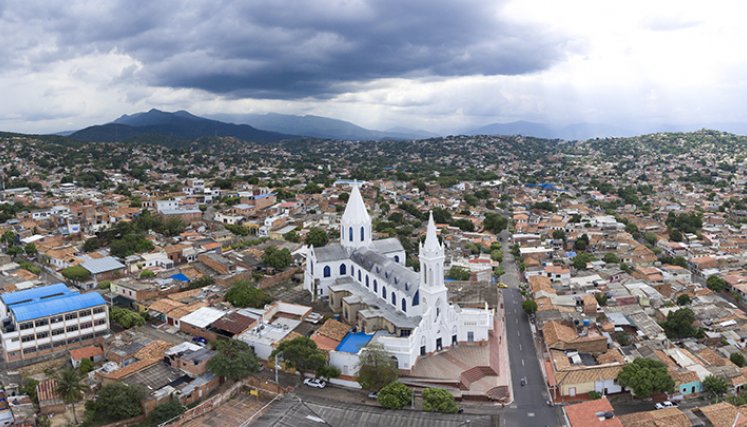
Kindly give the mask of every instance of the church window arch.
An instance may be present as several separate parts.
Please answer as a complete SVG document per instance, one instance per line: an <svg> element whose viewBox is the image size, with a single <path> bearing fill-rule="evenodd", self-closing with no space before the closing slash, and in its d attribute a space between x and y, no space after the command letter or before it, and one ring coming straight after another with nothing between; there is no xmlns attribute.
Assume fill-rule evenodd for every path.
<svg viewBox="0 0 747 427"><path fill-rule="evenodd" d="M364 240L365 234L365 230L364 226L361 226L360 229L360 239L362 243Z"/></svg>
<svg viewBox="0 0 747 427"><path fill-rule="evenodd" d="M394 258L395 262L399 263L400 261L399 255L395 255Z"/></svg>
<svg viewBox="0 0 747 427"><path fill-rule="evenodd" d="M393 292L391 294L391 303L396 306L396 294L397 293Z"/></svg>
<svg viewBox="0 0 747 427"><path fill-rule="evenodd" d="M420 290L416 291L413 297L413 301L412 305L415 306L419 305L419 291Z"/></svg>
<svg viewBox="0 0 747 427"><path fill-rule="evenodd" d="M353 242L353 228L351 227L350 226L348 231L349 241Z"/></svg>
<svg viewBox="0 0 747 427"><path fill-rule="evenodd" d="M325 266L323 270L323 275L325 278L330 277L331 277L331 270L330 266Z"/></svg>
<svg viewBox="0 0 747 427"><path fill-rule="evenodd" d="M340 265L339 269L340 275L345 275L347 271L346 265L344 263Z"/></svg>
<svg viewBox="0 0 747 427"><path fill-rule="evenodd" d="M382 298L386 301L387 294L386 290L386 286L382 286Z"/></svg>
<svg viewBox="0 0 747 427"><path fill-rule="evenodd" d="M406 301L407 300L403 297L401 301L401 308L403 312L406 312L407 306Z"/></svg>
<svg viewBox="0 0 747 427"><path fill-rule="evenodd" d="M311 261L310 262L310 271L313 276L314 273L314 264L313 260Z"/></svg>
<svg viewBox="0 0 747 427"><path fill-rule="evenodd" d="M378 292L378 283L376 279L374 279L373 284L373 290L375 293Z"/></svg>
<svg viewBox="0 0 747 427"><path fill-rule="evenodd" d="M362 280L362 276L360 268L358 271L358 281L360 282Z"/></svg>
<svg viewBox="0 0 747 427"><path fill-rule="evenodd" d="M367 289L369 286L369 277L367 274L365 278L365 282Z"/></svg>

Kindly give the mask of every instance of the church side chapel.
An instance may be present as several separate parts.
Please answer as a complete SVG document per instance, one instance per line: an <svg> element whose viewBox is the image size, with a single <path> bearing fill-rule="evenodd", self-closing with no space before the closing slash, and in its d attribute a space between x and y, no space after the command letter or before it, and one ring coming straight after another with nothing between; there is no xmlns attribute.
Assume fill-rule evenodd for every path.
<svg viewBox="0 0 747 427"><path fill-rule="evenodd" d="M479 343L487 340L493 327L493 312L487 308L463 308L449 302L444 279L445 246L438 239L436 226L431 214L428 221L426 238L419 248L420 272L415 271L405 266L406 254L399 240L395 238L373 240L372 222L357 184L354 184L340 224L340 242L317 248L309 247L303 287L314 297L327 300L332 310L340 314L341 320L356 328L357 332L348 334L331 356L330 362L336 364L345 373L350 373L358 355L370 343L380 345L396 359L399 370L410 371L421 356L435 353L463 343Z"/></svg>

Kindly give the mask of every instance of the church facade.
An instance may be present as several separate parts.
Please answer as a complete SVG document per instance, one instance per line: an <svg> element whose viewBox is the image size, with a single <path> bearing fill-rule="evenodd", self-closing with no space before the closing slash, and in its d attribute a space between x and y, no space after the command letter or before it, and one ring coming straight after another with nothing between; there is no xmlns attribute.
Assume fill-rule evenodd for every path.
<svg viewBox="0 0 747 427"><path fill-rule="evenodd" d="M426 239L419 247L420 272L416 272L405 266L406 253L397 238L373 240L372 223L357 184L353 186L340 226L340 242L318 248L310 247L308 251L304 282L304 288L312 293L313 298L326 299L334 312L339 313L342 320L370 337L370 342L381 346L395 358L400 369L406 371L412 369L419 357L463 343L475 343L487 340L493 327L493 311L486 308L463 308L448 302L448 292L444 282L445 249L438 239L436 226L431 214L428 222ZM349 357L341 368L344 374L349 373L352 362Z"/></svg>

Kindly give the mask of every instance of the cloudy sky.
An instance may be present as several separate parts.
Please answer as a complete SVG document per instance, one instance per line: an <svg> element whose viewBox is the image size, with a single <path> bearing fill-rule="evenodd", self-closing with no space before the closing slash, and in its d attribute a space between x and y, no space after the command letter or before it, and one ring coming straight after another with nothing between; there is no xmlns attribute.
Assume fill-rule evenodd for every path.
<svg viewBox="0 0 747 427"><path fill-rule="evenodd" d="M0 130L23 132L56 132L110 121L120 115L157 108L169 111L184 109L199 115L262 113L313 114L349 120L366 127L382 130L400 126L447 133L500 121L526 120L556 123L594 122L635 127L649 123L688 124L747 123L747 1L736 1L462 0L396 0L102 1L0 1Z"/></svg>

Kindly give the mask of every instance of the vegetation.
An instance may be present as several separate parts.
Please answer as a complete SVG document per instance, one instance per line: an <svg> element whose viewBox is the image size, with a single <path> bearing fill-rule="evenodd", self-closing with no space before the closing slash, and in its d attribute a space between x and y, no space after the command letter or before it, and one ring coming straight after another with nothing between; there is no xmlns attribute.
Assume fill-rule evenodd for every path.
<svg viewBox="0 0 747 427"><path fill-rule="evenodd" d="M225 299L233 305L237 307L246 307L261 308L272 302L272 298L263 290L255 287L249 282L245 280L240 280L233 285L225 295Z"/></svg>
<svg viewBox="0 0 747 427"><path fill-rule="evenodd" d="M747 360L746 360L744 355L740 352L735 352L730 354L730 361L739 367L743 367L747 364Z"/></svg>
<svg viewBox="0 0 747 427"><path fill-rule="evenodd" d="M457 412L458 408L453 395L444 389L436 388L426 388L423 392L423 409L428 412L455 413Z"/></svg>
<svg viewBox="0 0 747 427"><path fill-rule="evenodd" d="M446 277L453 280L465 281L469 280L471 276L471 272L467 269L463 267L455 266L451 266L447 273Z"/></svg>
<svg viewBox="0 0 747 427"><path fill-rule="evenodd" d="M537 309L537 303L532 299L525 299L522 304L522 307L525 312L526 313L530 315L536 313Z"/></svg>
<svg viewBox="0 0 747 427"><path fill-rule="evenodd" d="M252 373L257 372L259 368L259 362L253 350L247 344L242 341L232 339L230 340L219 340L215 342L216 355L208 361L207 368L214 374L235 381L239 380L246 377Z"/></svg>
<svg viewBox="0 0 747 427"><path fill-rule="evenodd" d="M724 378L719 376L709 375L703 381L703 391L715 397L720 397L728 391L729 384Z"/></svg>
<svg viewBox="0 0 747 427"><path fill-rule="evenodd" d="M81 374L77 369L68 367L59 372L56 379L57 382L56 391L65 403L72 406L72 411L74 416L75 424L78 424L77 414L75 408L75 403L79 401L83 396L84 391L86 387L83 383Z"/></svg>
<svg viewBox="0 0 747 427"><path fill-rule="evenodd" d="M329 237L326 231L317 227L313 227L309 229L309 230L305 238L305 244L310 245L316 247L322 247L327 245L329 241Z"/></svg>
<svg viewBox="0 0 747 427"><path fill-rule="evenodd" d="M722 278L716 275L712 275L706 280L706 284L708 288L716 292L722 292L728 287L728 283Z"/></svg>
<svg viewBox="0 0 747 427"><path fill-rule="evenodd" d="M318 377L324 377L328 378L338 376L340 371L328 368L325 352L319 349L314 341L307 337L298 337L291 340L282 341L272 353L272 357L279 353L288 366L292 367L302 373L315 372Z"/></svg>
<svg viewBox="0 0 747 427"><path fill-rule="evenodd" d="M590 253L583 252L577 254L573 259L573 267L578 270L583 270L587 269L587 264L597 259Z"/></svg>
<svg viewBox="0 0 747 427"><path fill-rule="evenodd" d="M116 382L105 385L97 394L95 400L90 400L86 402L86 413L84 425L88 425L109 423L131 418L142 414L141 400L146 396L145 390L140 386L131 386L121 382Z"/></svg>
<svg viewBox="0 0 747 427"><path fill-rule="evenodd" d="M691 299L689 295L687 294L682 294L677 297L677 305L682 306L691 304Z"/></svg>
<svg viewBox="0 0 747 427"><path fill-rule="evenodd" d="M279 249L272 247L268 247L264 252L262 257L262 261L268 266L276 270L283 270L289 266L292 261L292 257L290 252L287 248Z"/></svg>
<svg viewBox="0 0 747 427"><path fill-rule="evenodd" d="M79 265L68 267L61 271L62 275L69 280L77 283L86 281L91 278L91 273L83 267Z"/></svg>
<svg viewBox="0 0 747 427"><path fill-rule="evenodd" d="M682 308L668 314L666 320L661 324L669 338L680 338L697 337L702 335L702 331L694 326L695 316L694 312L688 308Z"/></svg>
<svg viewBox="0 0 747 427"><path fill-rule="evenodd" d="M399 370L395 361L393 360L391 355L380 346L374 345L369 345L360 357L358 377L358 381L363 388L370 391L378 391L386 385L395 382L399 376Z"/></svg>
<svg viewBox="0 0 747 427"><path fill-rule="evenodd" d="M148 421L149 425L154 427L179 416L185 411L185 407L177 400L173 400L156 406L149 416Z"/></svg>
<svg viewBox="0 0 747 427"><path fill-rule="evenodd" d="M116 306L112 306L110 310L109 315L111 320L125 329L129 329L133 327L145 325L145 320L141 314L129 309Z"/></svg>
<svg viewBox="0 0 747 427"><path fill-rule="evenodd" d="M383 407L389 409L400 409L411 404L412 394L409 388L404 384L397 382L393 382L382 388L378 393L377 399L379 404Z"/></svg>
<svg viewBox="0 0 747 427"><path fill-rule="evenodd" d="M673 380L668 374L666 365L661 362L655 360L643 358L636 358L633 362L624 366L617 378L618 383L624 387L631 389L637 398L648 398L653 394L662 392L669 393L673 392L675 384Z"/></svg>
<svg viewBox="0 0 747 427"><path fill-rule="evenodd" d="M155 277L156 275L153 271L149 270L142 270L139 274L139 278L142 279L146 279Z"/></svg>

